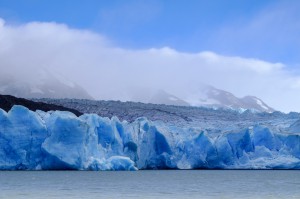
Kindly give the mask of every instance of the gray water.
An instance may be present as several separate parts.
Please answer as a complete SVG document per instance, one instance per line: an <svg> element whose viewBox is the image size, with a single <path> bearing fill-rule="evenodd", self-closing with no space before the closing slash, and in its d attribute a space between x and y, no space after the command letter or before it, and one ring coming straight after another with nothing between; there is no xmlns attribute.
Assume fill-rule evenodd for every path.
<svg viewBox="0 0 300 199"><path fill-rule="evenodd" d="M112 198L162 198L166 199L170 198L174 199L181 198L187 199L192 198L210 198L225 198L236 198L240 199L247 198L300 198L300 171L244 170L195 170L191 171L148 171L126 172L95 172L73 171L39 171L35 172L23 171L0 171L0 198L6 199L15 198L28 198L32 199L43 198L58 198L62 199L67 198L90 198L94 199L99 198L103 198L107 199Z"/></svg>

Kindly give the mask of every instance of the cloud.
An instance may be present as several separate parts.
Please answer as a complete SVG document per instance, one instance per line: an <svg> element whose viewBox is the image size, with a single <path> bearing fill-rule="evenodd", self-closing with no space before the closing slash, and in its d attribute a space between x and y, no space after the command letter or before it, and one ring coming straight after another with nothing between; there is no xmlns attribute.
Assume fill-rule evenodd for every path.
<svg viewBox="0 0 300 199"><path fill-rule="evenodd" d="M112 45L110 41L101 35L85 30L72 29L63 24L34 22L16 26L9 25L0 20L0 73L12 73L20 78L29 80L34 78L34 71L40 68L46 68L60 73L87 89L90 94L99 99L117 99L126 100L126 90L135 87L146 88L163 89L184 99L198 88L200 84L205 83L230 91L241 97L248 94L260 97L273 107L283 111L300 111L300 88L299 84L300 78L285 65L281 63L272 63L257 59L219 55L213 52L187 53L177 51L168 47L139 50L125 49Z"/></svg>

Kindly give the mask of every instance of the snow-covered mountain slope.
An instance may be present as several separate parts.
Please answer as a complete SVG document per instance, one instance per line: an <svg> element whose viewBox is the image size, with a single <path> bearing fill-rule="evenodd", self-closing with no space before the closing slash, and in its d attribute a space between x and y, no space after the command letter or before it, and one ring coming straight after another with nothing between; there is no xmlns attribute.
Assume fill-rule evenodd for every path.
<svg viewBox="0 0 300 199"><path fill-rule="evenodd" d="M8 113L0 109L0 170L31 170L54 169L103 170L167 169L197 169L201 168L214 169L300 169L300 142L299 115L284 117L284 114L278 116L274 119L270 113L265 122L259 122L248 116L249 121L244 120L244 125L235 125L235 128L229 128L230 124L235 123L241 114L237 112L234 118L223 119L222 124L212 109L208 110L206 123L201 123L196 127L187 123L183 128L169 123L149 121L145 118L139 118L132 122L121 121L117 118L104 118L94 114L85 114L79 117L69 112L52 111L48 112L39 111L33 112L22 106L14 106Z"/></svg>
<svg viewBox="0 0 300 199"><path fill-rule="evenodd" d="M173 105L178 106L189 106L189 103L188 103L176 96L169 93L164 90L160 89L142 88L127 88L123 90L124 94L119 94L125 98L126 99L121 101L136 102L146 103L157 104Z"/></svg>
<svg viewBox="0 0 300 199"><path fill-rule="evenodd" d="M151 97L148 103L157 104L173 105L178 106L189 106L189 103L188 103L181 99L173 95L168 93L163 90L158 90L158 91L154 93Z"/></svg>
<svg viewBox="0 0 300 199"><path fill-rule="evenodd" d="M178 93L178 96L174 95L167 91L161 89L139 88L130 88L124 89L122 95L120 92L120 98L127 99L122 101L140 102L145 103L160 104L180 106L188 106L203 107L218 108L235 109L233 110L243 111L248 110L262 112L274 112L275 110L269 106L259 98L254 96L246 96L242 98L238 98L233 94L229 92L224 90L218 89L212 86L204 84L200 84L194 92Z"/></svg>
<svg viewBox="0 0 300 199"><path fill-rule="evenodd" d="M193 106L200 106L213 107L218 108L218 107L234 109L246 110L246 109L250 110L266 112L272 112L275 110L274 109L270 107L260 99L254 96L246 96L242 98L239 98L235 96L231 93L230 92L215 88L211 86L207 85L201 85L199 89L195 92L187 97L185 100Z"/></svg>
<svg viewBox="0 0 300 199"><path fill-rule="evenodd" d="M75 83L68 80L62 76L56 73L50 72L46 70L41 69L37 71L31 71L30 77L21 74L17 74L19 75L0 73L0 94L11 95L18 97L29 98L65 98L88 99L92 99L92 97L81 87Z"/></svg>
<svg viewBox="0 0 300 199"><path fill-rule="evenodd" d="M122 94L119 96L126 96L124 101L138 102L156 104L160 104L180 106L210 107L211 108L220 108L233 109L241 111L249 110L261 112L274 112L275 110L267 105L267 104L260 99L254 96L246 96L242 98L238 98L231 93L230 92L215 88L209 85L203 84L199 85L199 89L192 93L188 93L182 94L179 97L163 90L159 90L146 88L124 89Z"/></svg>

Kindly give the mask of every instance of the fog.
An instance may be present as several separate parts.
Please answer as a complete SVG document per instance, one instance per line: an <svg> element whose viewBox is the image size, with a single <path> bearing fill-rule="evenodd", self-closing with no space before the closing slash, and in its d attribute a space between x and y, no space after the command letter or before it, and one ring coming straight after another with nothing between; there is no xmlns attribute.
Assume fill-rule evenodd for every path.
<svg viewBox="0 0 300 199"><path fill-rule="evenodd" d="M127 100L126 92L132 89L162 89L184 99L189 93L193 93L203 83L209 84L221 89L227 90L240 97L247 95L254 95L262 99L268 104L276 109L283 111L300 111L300 75L295 71L291 71L290 67L282 63L272 63L254 58L232 57L224 56L208 51L196 53L179 52L168 47L136 50L120 48L114 45L112 41L99 34L84 30L72 29L63 24L35 22L18 25L9 25L0 19L0 72L2 76L10 74L25 81L33 81L36 77L35 71L41 68L57 72L85 88L95 99L112 99Z"/></svg>

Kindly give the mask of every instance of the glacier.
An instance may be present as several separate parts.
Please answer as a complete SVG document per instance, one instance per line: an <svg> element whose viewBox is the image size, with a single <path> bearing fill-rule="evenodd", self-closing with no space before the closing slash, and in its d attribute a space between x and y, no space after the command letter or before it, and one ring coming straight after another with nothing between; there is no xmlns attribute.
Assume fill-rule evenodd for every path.
<svg viewBox="0 0 300 199"><path fill-rule="evenodd" d="M180 126L160 121L151 121L144 117L138 118L131 122L121 121L116 117L109 118L99 116L95 114L84 114L78 117L71 112L61 111L31 111L25 107L15 104L8 113L0 108L0 170L127 170L156 169L300 169L300 118L276 120L271 120L265 123L252 123L247 126L235 126L235 128L228 128L229 123L216 126L213 130L205 127L206 122L199 126L191 125Z"/></svg>

